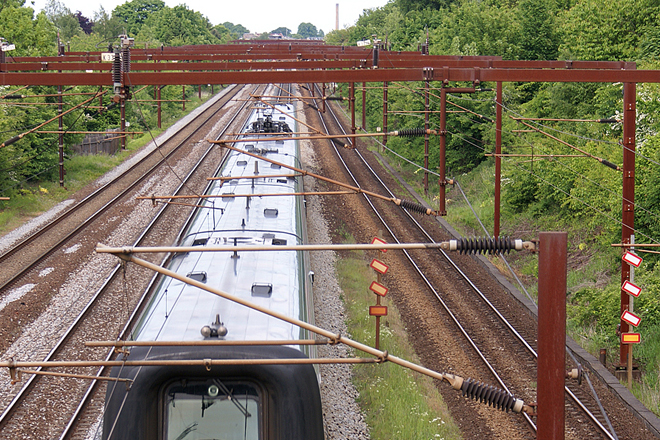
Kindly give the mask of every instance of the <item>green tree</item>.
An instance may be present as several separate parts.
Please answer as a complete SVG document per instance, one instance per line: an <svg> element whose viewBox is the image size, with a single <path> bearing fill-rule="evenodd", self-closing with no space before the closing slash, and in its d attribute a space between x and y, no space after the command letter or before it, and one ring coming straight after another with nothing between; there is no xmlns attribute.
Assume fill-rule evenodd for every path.
<svg viewBox="0 0 660 440"><path fill-rule="evenodd" d="M304 22L299 24L297 34L301 36L303 38L313 38L318 37L318 32L316 26L310 23L309 23Z"/></svg>
<svg viewBox="0 0 660 440"><path fill-rule="evenodd" d="M556 30L555 19L555 6L553 0L522 0L518 7L520 14L520 30L521 34L520 43L520 54L518 58L528 60L550 60L557 59L558 51L560 40Z"/></svg>
<svg viewBox="0 0 660 440"><path fill-rule="evenodd" d="M142 26L147 20L151 16L165 7L165 3L161 0L132 0L116 7L113 11L112 15L118 19L122 26L124 31L130 36L134 36L138 34Z"/></svg>
<svg viewBox="0 0 660 440"><path fill-rule="evenodd" d="M279 33L283 35L285 37L290 37L292 33L293 32L289 29L285 27L278 27L278 28L271 31L271 35L273 33Z"/></svg>
<svg viewBox="0 0 660 440"><path fill-rule="evenodd" d="M660 14L660 3L656 0L623 0L616 2L612 2L605 0L583 0L564 13L559 16L559 30L563 35L563 42L560 46L560 57L567 59L594 60L634 60L639 52L638 48L644 35L658 27L658 18Z"/></svg>
<svg viewBox="0 0 660 440"><path fill-rule="evenodd" d="M75 36L83 33L78 18L62 3L56 0L49 0L45 8L45 12L47 16L52 22L58 30L62 41L68 41Z"/></svg>
<svg viewBox="0 0 660 440"><path fill-rule="evenodd" d="M225 22L221 24L229 30L231 34L234 39L238 39L242 38L243 34L251 32L247 29L247 28L240 24L238 24L234 25L233 23L229 22Z"/></svg>
<svg viewBox="0 0 660 440"><path fill-rule="evenodd" d="M93 33L98 35L100 40L110 42L117 38L121 34L123 33L123 26L118 17L108 14L102 6L96 13L95 11Z"/></svg>
<svg viewBox="0 0 660 440"><path fill-rule="evenodd" d="M212 27L208 19L196 11L191 10L185 5L179 5L172 8L166 7L149 16L143 25L137 36L137 40L149 42L157 42L171 46L176 46L198 44L217 44L221 42L211 31Z"/></svg>

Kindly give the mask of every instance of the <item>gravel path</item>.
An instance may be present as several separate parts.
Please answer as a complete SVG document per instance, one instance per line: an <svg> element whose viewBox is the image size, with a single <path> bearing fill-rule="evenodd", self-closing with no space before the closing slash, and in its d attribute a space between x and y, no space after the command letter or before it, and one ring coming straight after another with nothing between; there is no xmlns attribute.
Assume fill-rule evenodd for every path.
<svg viewBox="0 0 660 440"><path fill-rule="evenodd" d="M324 416L326 440L342 439L361 440L370 438L368 429L362 413L355 400L359 395L351 382L352 374L350 365L320 365L321 392ZM315 315L316 325L334 333L338 333L349 336L344 321L344 307L340 298L341 290L335 275L336 254L332 252L310 252L312 268L315 274L314 289ZM323 216L320 197L314 196L308 198L307 209L308 236L310 243L331 243L327 222ZM302 161L306 169L315 173L319 172L313 148L308 141L301 142ZM318 357L347 357L352 354L344 344L336 346L318 346ZM304 182L306 191L315 191L315 179L307 177Z"/></svg>

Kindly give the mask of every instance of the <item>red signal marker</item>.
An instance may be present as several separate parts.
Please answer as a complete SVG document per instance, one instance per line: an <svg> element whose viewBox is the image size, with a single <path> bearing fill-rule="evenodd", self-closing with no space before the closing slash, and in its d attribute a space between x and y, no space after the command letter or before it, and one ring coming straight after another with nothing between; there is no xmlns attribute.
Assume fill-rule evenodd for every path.
<svg viewBox="0 0 660 440"><path fill-rule="evenodd" d="M639 296L641 292L641 288L626 280L622 286L622 290L631 295L635 297Z"/></svg>
<svg viewBox="0 0 660 440"><path fill-rule="evenodd" d="M388 291L388 288L382 285L375 281L373 281L370 286L369 289L375 293L380 296L385 297Z"/></svg>
<svg viewBox="0 0 660 440"><path fill-rule="evenodd" d="M623 261L624 261L631 265L635 267L639 267L643 260L642 258L635 254L631 252L626 252L623 256Z"/></svg>
<svg viewBox="0 0 660 440"><path fill-rule="evenodd" d="M389 268L388 266L374 258L370 264L370 267L377 271L378 272L384 275L387 271Z"/></svg>
<svg viewBox="0 0 660 440"><path fill-rule="evenodd" d="M627 323L636 327L638 326L641 321L641 318L632 313L628 311L626 311L621 315L621 320L622 320Z"/></svg>
<svg viewBox="0 0 660 440"><path fill-rule="evenodd" d="M372 316L386 316L387 314L387 306L384 306L378 305L376 306L370 306L369 309L369 314Z"/></svg>
<svg viewBox="0 0 660 440"><path fill-rule="evenodd" d="M623 344L627 344L640 343L641 341L641 334L639 333L622 333L621 336L621 343Z"/></svg>
<svg viewBox="0 0 660 440"><path fill-rule="evenodd" d="M371 243L372 244L386 244L388 243L378 237L374 237ZM382 252L387 252L387 249L381 249Z"/></svg>

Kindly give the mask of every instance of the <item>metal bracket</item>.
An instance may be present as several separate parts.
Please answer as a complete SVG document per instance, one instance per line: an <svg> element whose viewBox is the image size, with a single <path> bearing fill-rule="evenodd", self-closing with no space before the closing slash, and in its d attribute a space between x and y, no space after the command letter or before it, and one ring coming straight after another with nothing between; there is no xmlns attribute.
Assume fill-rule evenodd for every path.
<svg viewBox="0 0 660 440"><path fill-rule="evenodd" d="M434 73L434 69L431 67L424 67L423 70L423 76L424 80L429 81L433 80Z"/></svg>

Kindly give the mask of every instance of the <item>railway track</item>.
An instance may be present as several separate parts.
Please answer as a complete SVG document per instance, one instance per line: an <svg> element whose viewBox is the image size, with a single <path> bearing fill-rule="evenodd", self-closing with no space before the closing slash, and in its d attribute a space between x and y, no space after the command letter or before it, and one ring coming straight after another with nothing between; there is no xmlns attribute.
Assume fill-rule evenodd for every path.
<svg viewBox="0 0 660 440"><path fill-rule="evenodd" d="M95 381L48 377L32 374L19 388L0 416L0 433L16 438L85 438L98 421L102 408L105 387ZM114 354L95 350L80 350L86 340L102 338L111 339L124 335L146 295L138 296L126 291L127 287L142 292L154 278L151 274L141 273L113 262L114 267L77 316L62 333L58 341L41 360L97 360L104 357L109 358ZM168 243L176 239L179 228L171 228L172 224L182 223L182 217L189 209L167 204L162 206L136 240L135 244L162 244L164 239ZM203 153L181 181L174 193L201 193L207 184L206 177L216 170L221 152L207 144ZM205 134L215 122L207 111L196 117L197 123L200 127L207 125ZM105 373L93 368L81 369L79 374L94 376ZM233 93L219 106L212 106L212 114L217 114L237 93ZM225 132L239 116L247 100L225 125ZM181 146L188 142L191 135L175 137ZM118 307L127 313L122 316L116 313ZM66 392L56 392L59 387L66 387ZM156 255L156 261L165 257ZM43 432L46 424L49 432ZM211 161L210 156L217 156ZM44 416L49 419L44 423Z"/></svg>
<svg viewBox="0 0 660 440"><path fill-rule="evenodd" d="M443 252L430 258L427 252L412 252L404 252L409 263L423 280L427 288L442 305L444 320L454 321L460 333L455 336L456 340L467 342L478 357L470 362L485 364L486 369L479 368L474 377L492 385L495 379L505 389L511 388L512 393L530 403L535 401L536 361L536 324L529 314L512 305L511 298L501 292L485 292L470 277L477 275L476 279L484 279L484 274L470 262L471 258L466 256L449 256ZM605 427L607 422L599 411L597 403L584 384L580 386L567 383L567 438L579 438L610 439L614 438ZM405 242L428 241L440 241L450 238L438 232L437 223L426 218L418 219L407 211L385 205L379 200L371 200L365 195L370 208L387 230L391 240ZM372 191L380 186L391 198L395 195L387 186L392 186L392 182L386 183L373 168L361 153L361 149L353 150L337 149L333 143L332 148L345 169L345 173L356 185ZM507 432L509 438L536 438L534 421L527 416L527 425L501 426L501 418L489 424ZM328 123L335 134L340 129L346 134L335 115L333 120ZM396 302L400 309L420 310L405 303L408 299L400 299ZM444 368L430 365L440 370L451 370L451 364L457 365L455 359ZM459 268L464 265L471 266L473 273L466 273ZM430 362L438 362L437 357L429 356ZM422 331L428 339L430 331L427 329ZM418 351L429 349L418 344ZM400 220L401 215L406 216L406 221ZM497 435L495 429L491 427L492 434ZM348 168L361 171L352 172ZM443 269L440 275L439 266Z"/></svg>

